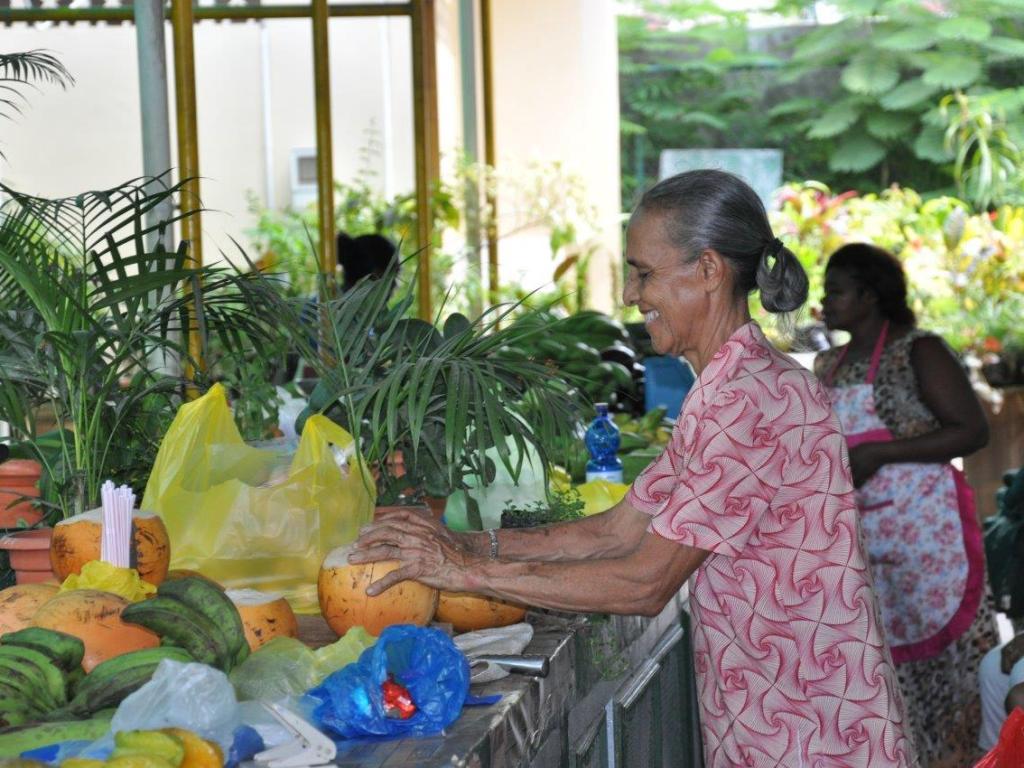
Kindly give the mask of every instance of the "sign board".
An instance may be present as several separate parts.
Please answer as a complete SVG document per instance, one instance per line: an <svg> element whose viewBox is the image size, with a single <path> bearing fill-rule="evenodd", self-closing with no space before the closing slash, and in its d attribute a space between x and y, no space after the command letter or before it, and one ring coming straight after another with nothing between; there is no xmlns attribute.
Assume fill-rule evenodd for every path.
<svg viewBox="0 0 1024 768"><path fill-rule="evenodd" d="M685 171L706 168L718 169L733 173L745 180L758 194L767 209L772 207L774 192L782 185L783 151L778 149L666 149L660 153L659 178L663 179Z"/></svg>

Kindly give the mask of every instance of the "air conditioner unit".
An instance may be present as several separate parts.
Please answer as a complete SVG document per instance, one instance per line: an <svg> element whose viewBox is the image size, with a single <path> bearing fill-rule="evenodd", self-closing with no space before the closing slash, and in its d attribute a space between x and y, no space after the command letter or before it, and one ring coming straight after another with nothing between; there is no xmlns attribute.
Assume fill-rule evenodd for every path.
<svg viewBox="0 0 1024 768"><path fill-rule="evenodd" d="M292 148L291 153L290 171L291 191L291 206L295 209L302 209L317 201L317 153L315 148Z"/></svg>

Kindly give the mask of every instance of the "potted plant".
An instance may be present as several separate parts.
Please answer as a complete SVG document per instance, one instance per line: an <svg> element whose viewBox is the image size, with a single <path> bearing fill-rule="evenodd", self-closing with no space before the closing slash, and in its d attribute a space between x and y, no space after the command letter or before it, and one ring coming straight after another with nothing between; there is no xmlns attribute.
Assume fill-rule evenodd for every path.
<svg viewBox="0 0 1024 768"><path fill-rule="evenodd" d="M580 395L563 379L517 351L525 339L549 331L554 319L540 323L506 323L512 307L494 308L473 320L457 313L436 324L409 317L415 302L414 279L389 303L391 289L401 270L397 263L379 280L364 280L344 296L322 302L321 349L303 349L321 378L311 394L307 413L324 412L360 438L360 454L376 474L377 505L420 504L429 498L444 499L456 489L466 489L469 476L485 484L495 476L495 457L517 479L529 454L539 455L544 472L556 445L562 445L582 414ZM296 339L301 343L311 335L292 312Z"/></svg>
<svg viewBox="0 0 1024 768"><path fill-rule="evenodd" d="M12 438L43 467L42 491L47 523L76 514L98 504L100 485L108 479L142 488L164 431L182 397L185 382L178 367L195 362L189 348L189 330L197 323L205 335L216 334L228 348L259 342L273 331L259 308L264 294L273 293L272 280L258 273L242 273L230 267L194 267L188 258L187 242L170 252L162 245L164 232L185 214L176 214L169 220L154 220L152 213L181 193L181 185L166 186L160 179L138 179L113 188L56 200L34 197L0 186L8 200L0 210L0 370L0 420L9 424ZM41 435L36 416L44 405L53 413L57 428Z"/></svg>

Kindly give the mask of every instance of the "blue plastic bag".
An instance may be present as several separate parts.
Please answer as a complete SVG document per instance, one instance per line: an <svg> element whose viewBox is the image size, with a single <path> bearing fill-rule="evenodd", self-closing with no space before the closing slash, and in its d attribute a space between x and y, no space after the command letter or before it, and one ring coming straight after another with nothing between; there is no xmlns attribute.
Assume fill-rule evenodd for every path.
<svg viewBox="0 0 1024 768"><path fill-rule="evenodd" d="M442 631L410 625L395 625L384 630L375 645L363 652L358 661L332 674L307 694L316 702L312 715L313 721L321 730L335 738L357 738L371 736L427 735L439 732L459 718L469 690L470 670L465 656ZM388 717L381 687L390 675L408 690L417 711L407 719Z"/></svg>

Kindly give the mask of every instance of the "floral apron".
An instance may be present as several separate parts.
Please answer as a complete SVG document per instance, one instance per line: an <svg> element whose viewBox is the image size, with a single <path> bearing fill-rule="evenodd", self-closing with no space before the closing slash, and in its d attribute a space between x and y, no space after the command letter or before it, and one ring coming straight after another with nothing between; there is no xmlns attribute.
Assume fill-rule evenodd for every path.
<svg viewBox="0 0 1024 768"><path fill-rule="evenodd" d="M961 472L949 463L901 463L885 465L856 492L875 587L887 636L895 663L927 659L938 655L972 625L982 598L984 569L982 537L972 493ZM865 383L841 387L832 386L833 377L846 355L845 348L824 381L842 426L849 449L867 442L883 442L895 439L876 412L873 383L880 364L888 331L886 322L875 345Z"/></svg>

